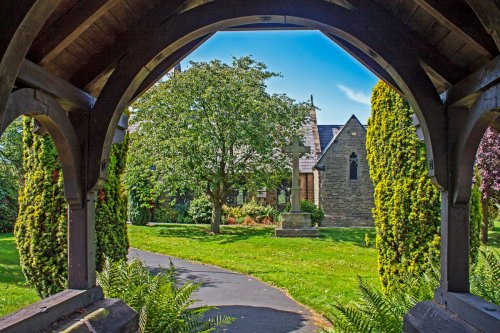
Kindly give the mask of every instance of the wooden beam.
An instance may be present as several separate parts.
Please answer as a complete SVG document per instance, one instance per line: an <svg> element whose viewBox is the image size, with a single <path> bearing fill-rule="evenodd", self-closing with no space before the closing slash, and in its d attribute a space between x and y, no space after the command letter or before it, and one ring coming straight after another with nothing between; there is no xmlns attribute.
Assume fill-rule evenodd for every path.
<svg viewBox="0 0 500 333"><path fill-rule="evenodd" d="M7 105L12 88L22 62L25 57L32 42L45 22L59 4L61 0L21 0L17 1L0 1L0 11L2 18L0 21L0 126L2 126L5 108Z"/></svg>
<svg viewBox="0 0 500 333"><path fill-rule="evenodd" d="M497 51L495 44L485 30L481 23L467 5L455 0L413 0L419 5L439 22L458 35L468 43L474 47L477 51L487 58L491 58Z"/></svg>
<svg viewBox="0 0 500 333"><path fill-rule="evenodd" d="M44 66L52 60L64 49L79 36L100 17L120 0L93 0L91 1L80 1L63 16L46 30L35 40L27 58Z"/></svg>
<svg viewBox="0 0 500 333"><path fill-rule="evenodd" d="M425 63L452 85L456 83L467 74L464 70L452 64L450 60L440 52L426 40L400 21L399 19L386 9L374 1L358 0L349 0L357 13L364 17L364 21L370 22L368 29L376 35L382 36L385 43L398 45L401 48L406 49L415 55L420 61ZM383 31L389 26L392 34L388 35Z"/></svg>
<svg viewBox="0 0 500 333"><path fill-rule="evenodd" d="M483 25L485 29L494 41L498 50L500 50L500 10L499 5L497 1L473 0L466 0L466 1L475 13Z"/></svg>
<svg viewBox="0 0 500 333"><path fill-rule="evenodd" d="M500 54L498 56L470 75L462 80L451 88L445 95L446 106L471 106L477 97L481 92L497 82L500 81Z"/></svg>
<svg viewBox="0 0 500 333"><path fill-rule="evenodd" d="M130 28L118 36L113 46L105 49L92 57L87 64L75 73L68 81L80 88L85 89L91 83L98 80L102 76L109 72L127 51L130 45L140 42L148 32L152 26L157 25L166 20L178 11L187 0L172 0L167 1L155 8L151 9L145 17L146 19L139 21Z"/></svg>
<svg viewBox="0 0 500 333"><path fill-rule="evenodd" d="M323 32L325 36L337 44L366 67L374 74L380 79L385 82L398 92L399 94L404 95L400 88L391 76L387 72L383 67L367 54L348 42L338 37L328 33Z"/></svg>
<svg viewBox="0 0 500 333"><path fill-rule="evenodd" d="M177 50L171 55L165 59L156 67L148 74L137 90L135 94L131 100L131 103L138 98L156 82L167 73L178 63L190 54L214 34L208 34L189 43Z"/></svg>
<svg viewBox="0 0 500 333"><path fill-rule="evenodd" d="M16 81L22 85L42 90L56 97L64 100L68 102L72 105L84 110L91 110L95 102L95 98L86 92L72 85L66 81L30 61L25 59L22 64Z"/></svg>

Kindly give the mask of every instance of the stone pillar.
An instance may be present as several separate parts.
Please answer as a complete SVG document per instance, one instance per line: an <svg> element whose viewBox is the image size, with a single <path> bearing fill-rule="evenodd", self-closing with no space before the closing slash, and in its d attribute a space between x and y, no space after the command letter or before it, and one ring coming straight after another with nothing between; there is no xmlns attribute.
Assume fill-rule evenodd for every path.
<svg viewBox="0 0 500 333"><path fill-rule="evenodd" d="M87 289L96 285L96 276L95 271L96 267L95 230L95 211L96 191L89 191L86 196L83 205L69 205L68 211L68 289Z"/></svg>

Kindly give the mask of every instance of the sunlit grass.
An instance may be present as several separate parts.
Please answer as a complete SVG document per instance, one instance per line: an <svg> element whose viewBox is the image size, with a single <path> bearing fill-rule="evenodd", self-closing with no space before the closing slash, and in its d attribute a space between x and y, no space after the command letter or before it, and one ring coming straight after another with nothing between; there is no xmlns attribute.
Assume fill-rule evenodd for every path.
<svg viewBox="0 0 500 333"><path fill-rule="evenodd" d="M15 246L15 239L11 233L4 234L0 234L0 317L14 311L22 307L40 300L35 290L27 285L25 278L19 265L19 256Z"/></svg>
<svg viewBox="0 0 500 333"><path fill-rule="evenodd" d="M358 297L356 275L364 277L376 285L379 285L377 273L377 250L372 247L367 248L363 242L366 232L374 244L375 232L374 228L366 229L342 228L321 230L321 237L316 239L302 238L274 238L274 228L264 227L249 227L223 226L221 235L208 234L208 226L171 224L163 226L149 227L129 226L129 235L132 247L214 265L251 275L287 291L291 297L303 304L321 313L328 313L335 299L345 303Z"/></svg>

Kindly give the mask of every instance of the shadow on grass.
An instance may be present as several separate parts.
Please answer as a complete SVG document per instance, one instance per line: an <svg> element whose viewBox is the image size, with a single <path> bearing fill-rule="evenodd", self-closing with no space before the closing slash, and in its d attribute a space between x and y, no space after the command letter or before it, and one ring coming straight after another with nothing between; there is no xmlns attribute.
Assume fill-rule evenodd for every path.
<svg viewBox="0 0 500 333"><path fill-rule="evenodd" d="M225 244L243 241L256 237L263 238L270 238L274 237L274 227L268 227L229 226L221 226L221 234L217 235L210 233L209 225L168 224L145 227L156 229L155 235L159 237L172 238L184 238L194 240L201 242ZM375 243L375 228L324 228L320 229L320 237L311 240L313 241L324 241L353 244L354 246L365 247L365 234L368 234L372 247Z"/></svg>
<svg viewBox="0 0 500 333"><path fill-rule="evenodd" d="M151 227L160 229L157 234L160 237L185 238L192 239L202 242L208 242L224 244L246 240L253 237L271 237L274 233L274 228L228 226L222 226L221 230L222 234L212 234L209 229L209 226L205 225L163 225L161 226L157 226Z"/></svg>

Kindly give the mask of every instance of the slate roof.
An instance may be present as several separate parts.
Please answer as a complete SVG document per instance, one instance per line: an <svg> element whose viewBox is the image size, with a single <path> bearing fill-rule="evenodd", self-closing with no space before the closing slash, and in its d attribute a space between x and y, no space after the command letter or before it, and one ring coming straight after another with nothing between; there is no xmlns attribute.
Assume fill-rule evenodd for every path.
<svg viewBox="0 0 500 333"><path fill-rule="evenodd" d="M318 125L319 138L320 142L321 152L323 152L328 144L333 138L341 129L344 125Z"/></svg>

